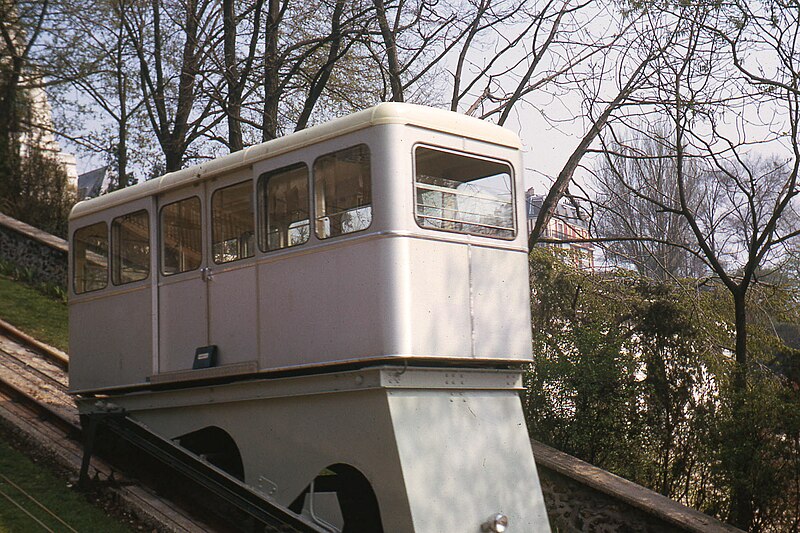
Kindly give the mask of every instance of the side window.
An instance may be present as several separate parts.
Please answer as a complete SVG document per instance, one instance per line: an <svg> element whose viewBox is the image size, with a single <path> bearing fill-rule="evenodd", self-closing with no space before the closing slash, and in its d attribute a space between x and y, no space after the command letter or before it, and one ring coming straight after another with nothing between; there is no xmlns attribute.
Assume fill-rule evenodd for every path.
<svg viewBox="0 0 800 533"><path fill-rule="evenodd" d="M310 231L309 212L308 167L301 163L263 174L259 179L258 186L260 232L260 247L262 251L272 251L302 244L308 241Z"/></svg>
<svg viewBox="0 0 800 533"><path fill-rule="evenodd" d="M513 239L515 235L513 200L513 180L510 166L507 164L450 152L422 147L418 147L415 152L415 217L420 227L506 239Z"/></svg>
<svg viewBox="0 0 800 533"><path fill-rule="evenodd" d="M212 252L214 262L218 264L234 261L254 256L254 218L252 196L252 181L248 181L216 190L212 196Z"/></svg>
<svg viewBox="0 0 800 533"><path fill-rule="evenodd" d="M112 222L112 281L116 286L146 279L149 275L150 269L150 250L149 217L147 211L143 210L116 218Z"/></svg>
<svg viewBox="0 0 800 533"><path fill-rule="evenodd" d="M108 278L108 231L106 222L101 222L75 230L73 237L73 290L77 294L103 289L107 286Z"/></svg>
<svg viewBox="0 0 800 533"><path fill-rule="evenodd" d="M354 147L321 156L314 162L315 230L318 238L323 239L366 229L372 220L370 159L370 153L367 145L359 145Z"/></svg>
<svg viewBox="0 0 800 533"><path fill-rule="evenodd" d="M200 198L192 197L164 206L161 211L160 218L161 266L163 274L170 275L197 269L201 265L202 251L201 210Z"/></svg>

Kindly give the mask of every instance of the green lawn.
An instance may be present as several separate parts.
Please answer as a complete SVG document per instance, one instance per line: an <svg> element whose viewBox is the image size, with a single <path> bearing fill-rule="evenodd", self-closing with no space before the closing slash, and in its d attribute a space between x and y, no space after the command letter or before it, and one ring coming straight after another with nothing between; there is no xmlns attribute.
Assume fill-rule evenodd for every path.
<svg viewBox="0 0 800 533"><path fill-rule="evenodd" d="M22 491L29 494L57 515L73 529L82 532L123 532L131 530L100 508L93 505L80 493L68 487L66 479L60 478L41 465L35 463L7 443L4 434L0 432L0 533L46 531L43 527L12 503L9 498L33 515L49 529L60 532L70 530L25 496ZM37 290L0 274L0 318L38 339L65 351L68 347L68 327L67 306L61 301L45 296Z"/></svg>
<svg viewBox="0 0 800 533"><path fill-rule="evenodd" d="M0 318L41 341L67 352L68 348L68 320L67 305L61 301L45 296L40 292L20 282L15 281L4 275L0 275Z"/></svg>
<svg viewBox="0 0 800 533"><path fill-rule="evenodd" d="M66 532L70 530L23 494L28 494L56 515L71 528L80 532L126 532L131 530L101 509L92 505L82 494L67 486L67 481L52 474L49 470L35 463L9 445L0 433L0 533L43 531L42 526L11 502L9 497L53 531Z"/></svg>

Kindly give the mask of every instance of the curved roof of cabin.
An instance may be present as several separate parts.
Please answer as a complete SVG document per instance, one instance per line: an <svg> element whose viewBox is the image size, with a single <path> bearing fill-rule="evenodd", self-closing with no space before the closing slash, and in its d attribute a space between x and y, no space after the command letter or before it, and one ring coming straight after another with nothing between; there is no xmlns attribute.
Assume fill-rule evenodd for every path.
<svg viewBox="0 0 800 533"><path fill-rule="evenodd" d="M92 199L80 202L70 212L70 220L121 204L174 189L193 181L207 178L287 152L372 126L387 124L405 124L448 133L518 149L522 145L517 135L509 130L476 118L453 112L419 105L403 103L382 103L373 107L263 143L249 147L243 150L164 175L160 177Z"/></svg>

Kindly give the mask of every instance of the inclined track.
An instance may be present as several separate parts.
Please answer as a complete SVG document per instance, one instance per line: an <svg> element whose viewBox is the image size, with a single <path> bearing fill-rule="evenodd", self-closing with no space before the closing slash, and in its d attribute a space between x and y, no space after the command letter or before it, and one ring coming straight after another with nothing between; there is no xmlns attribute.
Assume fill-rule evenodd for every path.
<svg viewBox="0 0 800 533"><path fill-rule="evenodd" d="M62 354L28 337L0 320L0 419L5 418L16 426L27 426L27 432L35 434L38 442L51 447L62 448L55 453L63 458L74 471L80 468L82 454L80 418L75 404L68 392L67 358ZM131 420L122 419L118 421L109 420L105 423L116 435L127 440L212 492L241 511L263 523L268 531L324 531L324 529L273 503L264 501L250 488L227 475L212 471L210 466L178 448L174 444L151 433ZM143 513L159 522L168 524L167 529L175 531L211 531L212 527L191 517L176 506L157 498L144 487L128 487L128 481L120 490L137 493L132 495L139 507L145 507ZM96 478L118 480L110 467L95 458L92 462ZM215 521L226 518L214 516Z"/></svg>
<svg viewBox="0 0 800 533"><path fill-rule="evenodd" d="M77 409L72 399L67 393L67 364L62 358L32 347L28 343L5 330L0 323L0 422L13 427L27 439L52 454L56 461L77 473L81 463L82 446L79 440L81 433ZM164 530L185 532L208 531L214 529L181 509L155 495L150 489L122 480L110 465L96 458L92 462L91 476L100 479L117 479L117 484L109 488L137 514L143 518L161 525Z"/></svg>

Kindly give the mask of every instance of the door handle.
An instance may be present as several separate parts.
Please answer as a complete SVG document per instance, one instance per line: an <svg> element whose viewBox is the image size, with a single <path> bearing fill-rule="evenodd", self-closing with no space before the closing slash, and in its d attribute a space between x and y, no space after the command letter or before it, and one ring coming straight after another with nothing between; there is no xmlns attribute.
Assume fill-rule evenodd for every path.
<svg viewBox="0 0 800 533"><path fill-rule="evenodd" d="M207 282L213 280L213 271L208 267L203 267L205 268L201 268L201 274L203 281Z"/></svg>

